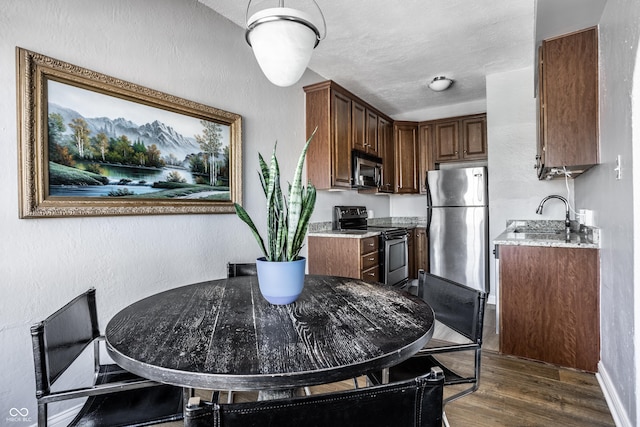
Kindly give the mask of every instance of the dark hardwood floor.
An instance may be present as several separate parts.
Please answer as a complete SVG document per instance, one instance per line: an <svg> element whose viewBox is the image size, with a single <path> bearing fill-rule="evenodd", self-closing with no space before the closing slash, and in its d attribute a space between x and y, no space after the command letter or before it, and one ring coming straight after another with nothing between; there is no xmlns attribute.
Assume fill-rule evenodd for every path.
<svg viewBox="0 0 640 427"><path fill-rule="evenodd" d="M595 375L575 370L561 368L547 364L499 354L498 341L495 331L495 307L490 305L485 316L484 338L480 389L445 406L450 426L532 427L543 426L583 427L588 426L615 426ZM353 388L352 380L311 387L312 393L322 393ZM471 360L457 356L451 363L459 369L471 369ZM437 328L434 334L434 340L456 340L455 336L442 329ZM257 393L235 393L234 402L256 400ZM163 424L173 427L181 426L181 422ZM210 394L203 391L198 394L207 399ZM455 392L451 387L447 387L445 395ZM223 392L220 400L226 402L226 396ZM365 385L364 378L359 378L360 384Z"/></svg>

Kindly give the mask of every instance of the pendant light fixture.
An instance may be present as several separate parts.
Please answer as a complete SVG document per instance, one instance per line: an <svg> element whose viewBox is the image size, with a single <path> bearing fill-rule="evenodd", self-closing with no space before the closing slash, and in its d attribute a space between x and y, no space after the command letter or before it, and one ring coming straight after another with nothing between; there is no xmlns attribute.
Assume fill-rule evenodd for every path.
<svg viewBox="0 0 640 427"><path fill-rule="evenodd" d="M321 37L320 33L308 14L296 9L284 7L284 0L279 0L279 6L258 11L246 20L246 30L245 37L247 42L252 48L257 61L266 77L275 85L285 87L295 84L303 74L310 60L313 50L326 35L326 24L323 14L315 0L312 0L321 15L324 29L324 36ZM247 9L245 18L247 19L252 0L250 0Z"/></svg>
<svg viewBox="0 0 640 427"><path fill-rule="evenodd" d="M452 85L454 81L446 77L442 76L438 76L433 79L428 85L431 90L438 92L443 91L447 89Z"/></svg>

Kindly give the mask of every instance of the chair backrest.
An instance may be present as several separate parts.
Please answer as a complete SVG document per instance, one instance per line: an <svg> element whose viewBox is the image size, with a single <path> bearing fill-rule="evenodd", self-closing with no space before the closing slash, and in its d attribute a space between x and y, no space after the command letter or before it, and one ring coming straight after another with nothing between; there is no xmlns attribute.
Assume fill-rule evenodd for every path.
<svg viewBox="0 0 640 427"><path fill-rule="evenodd" d="M433 309L437 320L477 344L482 344L482 335L486 293L438 276L419 270L418 275L418 295L426 301Z"/></svg>
<svg viewBox="0 0 640 427"><path fill-rule="evenodd" d="M252 276L257 275L257 269L255 263L227 263L227 276L228 278L240 276Z"/></svg>
<svg viewBox="0 0 640 427"><path fill-rule="evenodd" d="M444 379L441 370L435 370L430 373L412 380L339 392L284 399L222 405L210 402L202 403L198 406L188 406L185 412L185 426L190 427L218 426L235 427L261 426L296 427L355 426L382 427L395 426L440 427L442 422L443 385Z"/></svg>
<svg viewBox="0 0 640 427"><path fill-rule="evenodd" d="M36 382L36 390L37 396L48 394L51 386L56 380L72 363L94 339L100 336L98 325L95 295L95 289L92 288L77 297L43 321L32 326L31 330Z"/></svg>

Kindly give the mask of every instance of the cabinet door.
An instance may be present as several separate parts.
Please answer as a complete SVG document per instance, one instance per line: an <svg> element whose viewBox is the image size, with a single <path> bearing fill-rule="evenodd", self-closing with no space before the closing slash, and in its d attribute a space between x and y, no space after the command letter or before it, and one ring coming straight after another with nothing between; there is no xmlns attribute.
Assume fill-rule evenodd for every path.
<svg viewBox="0 0 640 427"><path fill-rule="evenodd" d="M582 171L599 162L598 135L598 61L597 30L594 28L544 41L542 46L543 56L542 74L540 78L544 104L542 109L543 133L545 153L545 168L561 167L565 166L570 170Z"/></svg>
<svg viewBox="0 0 640 427"><path fill-rule="evenodd" d="M537 171L538 178L541 178L544 171L545 159L545 153L546 149L545 144L545 127L546 129L545 120L545 101L544 97L545 89L543 79L544 71L543 66L544 62L543 58L544 52L541 46L538 50L538 97L537 101L538 103L538 132L536 161L534 166Z"/></svg>
<svg viewBox="0 0 640 427"><path fill-rule="evenodd" d="M599 357L599 252L595 249L583 249L524 246L499 246L500 264L500 352L593 372L597 371Z"/></svg>
<svg viewBox="0 0 640 427"><path fill-rule="evenodd" d="M420 158L419 163L419 188L421 194L426 194L427 190L426 185L427 171L435 168L431 163L432 133L432 125L423 124L419 126L419 154Z"/></svg>
<svg viewBox="0 0 640 427"><path fill-rule="evenodd" d="M391 122L382 117L378 116L378 129L379 151L383 160L383 171L381 191L388 192L394 192L395 188L395 153L393 139L393 130Z"/></svg>
<svg viewBox="0 0 640 427"><path fill-rule="evenodd" d="M434 127L434 135L433 139L434 145L434 161L435 163L458 160L460 158L459 153L459 120L435 123Z"/></svg>
<svg viewBox="0 0 640 427"><path fill-rule="evenodd" d="M462 146L463 150L461 159L466 160L487 159L486 122L486 115L483 115L461 120L462 130Z"/></svg>
<svg viewBox="0 0 640 427"><path fill-rule="evenodd" d="M351 101L352 109L352 139L353 149L366 152L366 108L355 101Z"/></svg>
<svg viewBox="0 0 640 427"><path fill-rule="evenodd" d="M333 126L332 139L332 186L351 188L351 99L337 91L332 91L332 122Z"/></svg>
<svg viewBox="0 0 640 427"><path fill-rule="evenodd" d="M371 154L377 156L379 155L379 146L378 123L378 115L374 111L367 109L366 112L366 128L365 143L366 151Z"/></svg>
<svg viewBox="0 0 640 427"><path fill-rule="evenodd" d="M417 269L415 259L415 229L409 229L408 232L407 244L408 258L408 276L409 280L417 278Z"/></svg>
<svg viewBox="0 0 640 427"><path fill-rule="evenodd" d="M416 264L415 269L417 270L421 269L429 273L428 261L429 257L428 256L427 236L425 227L417 227L415 231L415 262Z"/></svg>
<svg viewBox="0 0 640 427"><path fill-rule="evenodd" d="M342 238L311 236L308 237L308 255L307 262L309 274L332 275L355 278L360 278L362 271L360 263L361 253L360 240L351 238Z"/></svg>
<svg viewBox="0 0 640 427"><path fill-rule="evenodd" d="M419 193L418 182L418 151L417 124L401 124L394 124L395 134L396 178L396 189L397 193L406 194Z"/></svg>

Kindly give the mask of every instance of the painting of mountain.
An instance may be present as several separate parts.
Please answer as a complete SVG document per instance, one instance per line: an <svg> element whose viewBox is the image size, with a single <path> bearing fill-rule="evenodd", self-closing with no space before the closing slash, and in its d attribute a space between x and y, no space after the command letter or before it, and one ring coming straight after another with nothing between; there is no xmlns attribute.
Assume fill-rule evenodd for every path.
<svg viewBox="0 0 640 427"><path fill-rule="evenodd" d="M229 152L230 126L151 106L54 81L49 81L47 102L49 165L49 192L50 196L81 197L206 198L230 200L229 185Z"/></svg>
<svg viewBox="0 0 640 427"><path fill-rule="evenodd" d="M172 153L181 159L201 151L200 147L193 136L185 136L179 133L169 126L157 120L140 125L121 117L113 119L106 117L85 117L76 111L58 105L54 103L48 103L49 114L56 113L61 115L65 123L71 123L74 119L81 118L85 120L92 135L103 133L110 138L116 138L124 134L132 141L141 140L147 147L154 143L163 152ZM71 128L67 128L66 134L70 135L72 132Z"/></svg>

